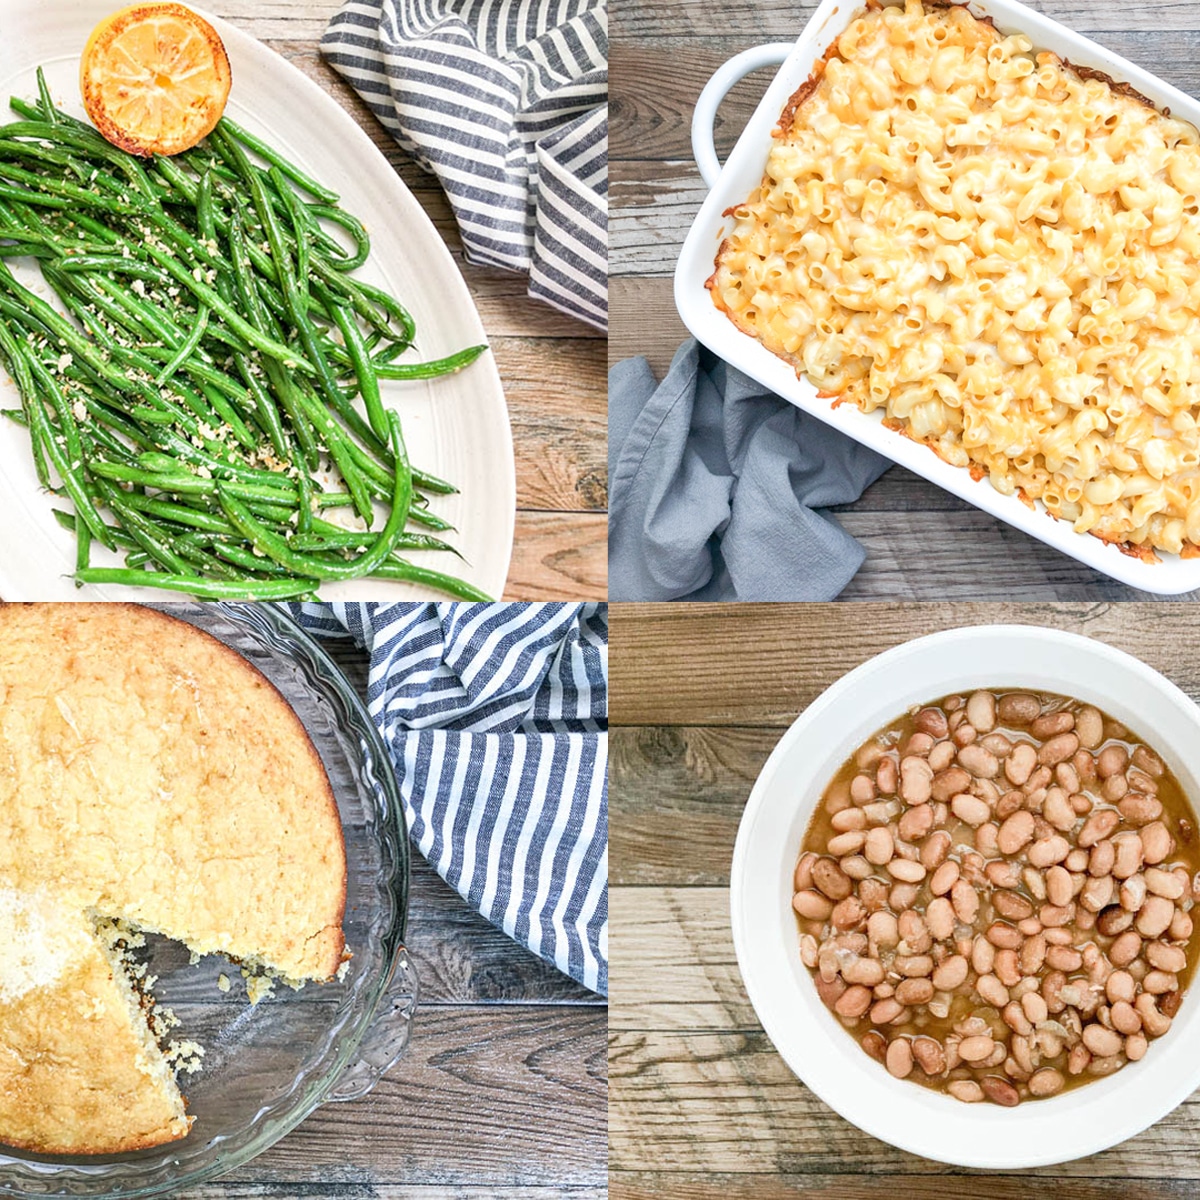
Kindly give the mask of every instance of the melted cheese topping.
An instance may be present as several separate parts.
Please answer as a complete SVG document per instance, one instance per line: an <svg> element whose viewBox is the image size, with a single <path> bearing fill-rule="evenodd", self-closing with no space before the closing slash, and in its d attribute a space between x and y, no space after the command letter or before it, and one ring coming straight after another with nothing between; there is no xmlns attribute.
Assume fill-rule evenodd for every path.
<svg viewBox="0 0 1200 1200"><path fill-rule="evenodd" d="M717 307L819 386L869 412L882 409L890 423L952 464L972 467L1000 492L1040 501L1078 530L1143 549L1200 552L1200 134L1097 78L1084 78L1020 34L1005 37L961 7L926 11L918 0L876 10L859 15L830 49L818 82L777 134L760 188L733 211L735 228L721 249L710 285Z"/></svg>

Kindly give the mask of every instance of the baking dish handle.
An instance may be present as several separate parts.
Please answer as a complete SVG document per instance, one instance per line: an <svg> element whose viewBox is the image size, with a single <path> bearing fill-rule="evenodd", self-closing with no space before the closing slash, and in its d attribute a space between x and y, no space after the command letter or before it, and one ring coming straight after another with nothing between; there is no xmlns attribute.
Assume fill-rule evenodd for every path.
<svg viewBox="0 0 1200 1200"><path fill-rule="evenodd" d="M374 1018L359 1048L357 1059L345 1069L325 1099L336 1102L356 1100L366 1096L402 1055L407 1046L419 997L418 977L406 947L401 945L396 952L391 976Z"/></svg>
<svg viewBox="0 0 1200 1200"><path fill-rule="evenodd" d="M711 77L700 94L694 110L691 131L693 154L702 179L709 188L715 185L721 169L714 143L713 130L718 109L728 91L740 80L753 71L762 67L782 64L795 48L795 42L765 44L745 50L724 63Z"/></svg>

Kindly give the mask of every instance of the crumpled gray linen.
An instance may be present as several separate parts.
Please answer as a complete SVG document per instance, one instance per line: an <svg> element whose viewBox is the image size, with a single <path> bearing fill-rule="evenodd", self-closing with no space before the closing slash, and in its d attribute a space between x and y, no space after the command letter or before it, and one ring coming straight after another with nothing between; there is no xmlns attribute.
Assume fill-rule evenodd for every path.
<svg viewBox="0 0 1200 1200"><path fill-rule="evenodd" d="M644 357L617 362L609 374L609 476L610 484L609 595L611 600L816 601L835 599L865 560L862 547L820 508L851 502L892 463L812 417L689 340L679 349L664 380L658 385Z"/></svg>

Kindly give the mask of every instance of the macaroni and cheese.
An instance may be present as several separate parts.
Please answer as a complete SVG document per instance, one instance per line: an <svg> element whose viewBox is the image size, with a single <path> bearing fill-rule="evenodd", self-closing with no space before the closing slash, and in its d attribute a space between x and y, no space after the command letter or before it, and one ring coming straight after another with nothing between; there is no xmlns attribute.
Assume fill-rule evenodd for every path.
<svg viewBox="0 0 1200 1200"><path fill-rule="evenodd" d="M1155 549L1200 555L1200 134L1192 126L1157 112L1129 89L1034 50L1027 36L1002 34L961 7L934 8L909 0L901 7L871 7L851 22L782 114L761 187L731 211L735 226L720 248L710 286L715 303L737 324L831 395L869 412L882 408L887 423L1005 493L1036 501L1074 526L1150 559Z"/></svg>

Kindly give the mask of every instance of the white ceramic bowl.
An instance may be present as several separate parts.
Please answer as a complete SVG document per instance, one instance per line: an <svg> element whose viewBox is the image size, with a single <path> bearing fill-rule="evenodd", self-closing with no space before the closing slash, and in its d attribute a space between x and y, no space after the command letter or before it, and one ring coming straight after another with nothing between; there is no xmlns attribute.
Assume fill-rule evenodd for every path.
<svg viewBox="0 0 1200 1200"><path fill-rule="evenodd" d="M793 870L803 835L828 781L857 746L913 705L976 687L1052 691L1088 701L1128 726L1164 757L1188 797L1200 796L1200 709L1170 681L1132 656L1085 637L1037 627L979 626L943 632L905 643L853 669L818 697L785 733L758 777L741 821L732 863L731 902L733 936L742 978L761 1023L789 1067L826 1103L861 1129L900 1148L943 1162L979 1168L1023 1168L1066 1161L1098 1152L1140 1132L1175 1108L1200 1084L1200 1000L1188 993L1169 1033L1153 1042L1143 1061L1061 1095L1007 1109L985 1103L969 1105L905 1080L897 1080L864 1052L819 999L811 976L801 961L791 901Z"/></svg>

